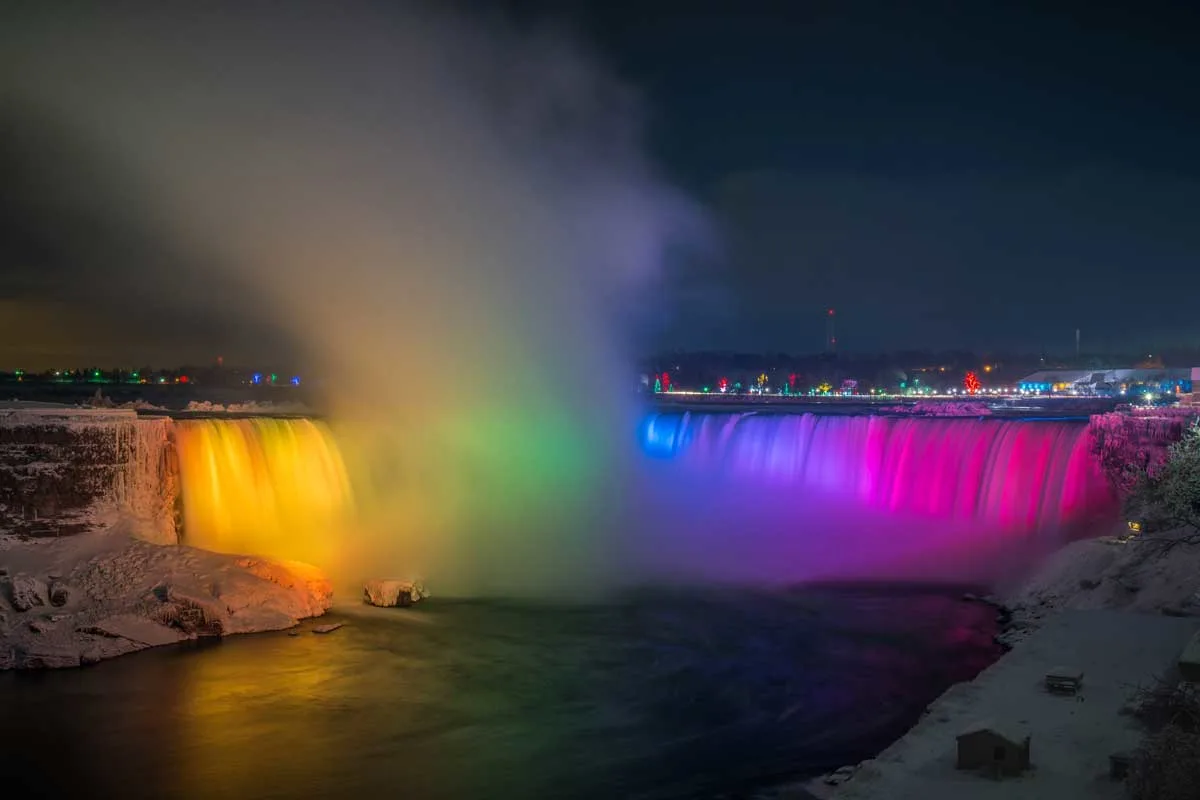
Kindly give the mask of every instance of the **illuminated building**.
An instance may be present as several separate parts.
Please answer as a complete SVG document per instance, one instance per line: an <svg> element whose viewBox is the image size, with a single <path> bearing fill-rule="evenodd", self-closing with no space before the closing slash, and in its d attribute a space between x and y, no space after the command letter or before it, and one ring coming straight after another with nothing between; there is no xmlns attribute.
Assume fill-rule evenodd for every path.
<svg viewBox="0 0 1200 800"><path fill-rule="evenodd" d="M1076 395L1118 396L1127 392L1133 387L1139 387L1149 391L1166 394L1188 393L1192 390L1193 369L1189 368L1120 368L1105 370L1044 370L1033 373L1021 379L1018 383L1019 390L1026 393Z"/></svg>

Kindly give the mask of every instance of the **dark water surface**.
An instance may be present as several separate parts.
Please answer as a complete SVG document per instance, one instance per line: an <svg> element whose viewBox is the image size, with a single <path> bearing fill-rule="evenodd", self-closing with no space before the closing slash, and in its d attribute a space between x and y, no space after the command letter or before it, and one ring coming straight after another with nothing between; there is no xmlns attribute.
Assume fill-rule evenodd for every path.
<svg viewBox="0 0 1200 800"><path fill-rule="evenodd" d="M610 798L742 797L756 790L870 756L906 730L931 700L952 683L970 678L997 657L992 610L959 600L959 589L854 586L763 592L728 589L657 591L631 595L605 606L556 607L527 604L430 602L420 609L351 611L322 619L348 623L330 636L279 633L231 639L211 646L151 651L85 669L34 674L0 673L0 769L7 789L17 797L342 798L376 794L407 798Z"/></svg>

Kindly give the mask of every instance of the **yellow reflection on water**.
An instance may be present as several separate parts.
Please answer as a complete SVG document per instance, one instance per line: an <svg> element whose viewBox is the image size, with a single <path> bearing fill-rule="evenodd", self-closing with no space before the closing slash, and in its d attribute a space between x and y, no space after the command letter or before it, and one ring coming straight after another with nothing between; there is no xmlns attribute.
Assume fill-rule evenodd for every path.
<svg viewBox="0 0 1200 800"><path fill-rule="evenodd" d="M305 561L331 570L336 565L339 540L353 506L351 487L338 445L325 423L308 419L253 418L189 420L177 424L176 440L184 513L184 539L187 544L221 552L255 554Z"/></svg>

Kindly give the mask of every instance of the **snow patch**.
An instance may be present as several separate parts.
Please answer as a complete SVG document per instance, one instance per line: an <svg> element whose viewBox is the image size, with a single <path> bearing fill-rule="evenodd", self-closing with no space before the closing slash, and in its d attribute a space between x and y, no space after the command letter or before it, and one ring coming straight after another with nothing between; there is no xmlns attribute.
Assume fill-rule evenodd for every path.
<svg viewBox="0 0 1200 800"><path fill-rule="evenodd" d="M295 626L302 619L322 615L332 605L331 585L318 570L308 565L260 558L218 554L178 545L160 546L136 539L124 532L129 526L119 525L109 530L59 540L18 542L4 550L0 565L7 591L0 593L0 669L74 667L150 647L197 638L283 629Z"/></svg>

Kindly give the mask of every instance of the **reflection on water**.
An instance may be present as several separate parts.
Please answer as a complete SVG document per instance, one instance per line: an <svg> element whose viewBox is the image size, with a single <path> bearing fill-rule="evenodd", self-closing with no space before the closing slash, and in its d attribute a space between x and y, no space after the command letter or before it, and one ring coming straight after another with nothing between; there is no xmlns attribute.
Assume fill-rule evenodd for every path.
<svg viewBox="0 0 1200 800"><path fill-rule="evenodd" d="M990 611L941 589L843 587L766 593L731 590L645 592L605 606L557 607L493 603L432 604L413 611L352 611L344 628L328 636L272 634L232 639L213 646L144 653L81 671L0 675L0 704L6 711L0 739L0 769L11 786L45 796L212 797L353 797L372 791L417 798L693 797L742 792L867 757L904 730L946 685L972 676L995 657Z"/></svg>

